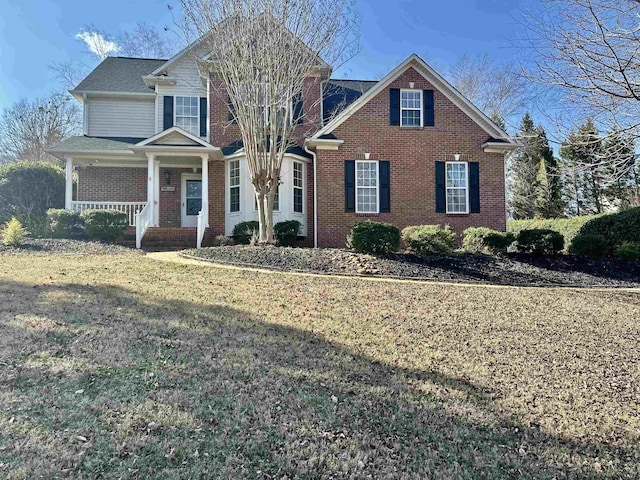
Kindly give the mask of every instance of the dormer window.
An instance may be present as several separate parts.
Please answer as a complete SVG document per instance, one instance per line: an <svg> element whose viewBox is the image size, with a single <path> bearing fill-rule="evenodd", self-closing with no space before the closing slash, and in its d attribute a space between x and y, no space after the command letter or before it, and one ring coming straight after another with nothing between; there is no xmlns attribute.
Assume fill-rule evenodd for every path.
<svg viewBox="0 0 640 480"><path fill-rule="evenodd" d="M199 97L185 97L175 96L175 126L176 126L196 136L199 136Z"/></svg>
<svg viewBox="0 0 640 480"><path fill-rule="evenodd" d="M403 90L401 92L401 127L422 127L423 123L422 114L423 110L422 103L423 99L422 98L423 94L422 90Z"/></svg>

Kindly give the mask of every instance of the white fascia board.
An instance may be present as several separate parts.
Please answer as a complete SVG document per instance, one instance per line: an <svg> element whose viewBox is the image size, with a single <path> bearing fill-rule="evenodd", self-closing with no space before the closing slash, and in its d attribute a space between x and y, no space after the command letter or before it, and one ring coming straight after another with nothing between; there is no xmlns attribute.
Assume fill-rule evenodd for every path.
<svg viewBox="0 0 640 480"><path fill-rule="evenodd" d="M157 85L163 85L172 86L177 84L177 79L174 77L160 75L160 76L147 75L142 77L144 82L147 87L154 87Z"/></svg>
<svg viewBox="0 0 640 480"><path fill-rule="evenodd" d="M312 138L305 141L306 145L313 149L318 150L338 150L340 146L344 143L344 140L336 139L326 139Z"/></svg>
<svg viewBox="0 0 640 480"><path fill-rule="evenodd" d="M107 97L115 97L138 98L151 98L156 96L156 93L151 91L149 93L135 92L118 92L96 91L88 91L70 90L69 93L73 96L80 101L83 95L89 96L100 97L100 96Z"/></svg>
<svg viewBox="0 0 640 480"><path fill-rule="evenodd" d="M510 151L514 150L520 147L521 145L517 143L513 142L506 143L502 142L487 142L482 145L484 153L506 153Z"/></svg>

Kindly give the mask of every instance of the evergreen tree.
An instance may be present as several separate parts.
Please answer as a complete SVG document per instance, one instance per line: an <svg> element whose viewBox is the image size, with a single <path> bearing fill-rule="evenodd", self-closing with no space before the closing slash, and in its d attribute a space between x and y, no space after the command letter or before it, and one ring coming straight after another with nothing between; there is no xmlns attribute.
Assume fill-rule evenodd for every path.
<svg viewBox="0 0 640 480"><path fill-rule="evenodd" d="M639 186L637 158L635 151L635 142L633 138L615 129L610 132L603 145L604 155L604 163L607 177L611 179L611 183L604 191L604 196L610 205L623 209L635 205L636 202L634 198Z"/></svg>
<svg viewBox="0 0 640 480"><path fill-rule="evenodd" d="M588 119L577 131L570 134L561 151L565 172L565 178L570 186L572 206L575 210L575 214L581 215L601 213L605 210L603 202L605 189L606 165L602 160L603 156L603 150L602 139L592 119Z"/></svg>
<svg viewBox="0 0 640 480"><path fill-rule="evenodd" d="M509 181L510 193L509 206L512 217L516 219L523 219L536 217L549 218L561 216L563 212L562 183L557 161L551 149L544 129L540 126L536 126L528 113L523 117L520 129L519 142L522 146L509 158Z"/></svg>
<svg viewBox="0 0 640 480"><path fill-rule="evenodd" d="M545 130L539 125L535 130L538 136L533 140L532 150L533 160L538 162L535 190L535 216L541 218L556 218L562 216L564 209L564 205L562 187L562 183L558 161L549 145Z"/></svg>

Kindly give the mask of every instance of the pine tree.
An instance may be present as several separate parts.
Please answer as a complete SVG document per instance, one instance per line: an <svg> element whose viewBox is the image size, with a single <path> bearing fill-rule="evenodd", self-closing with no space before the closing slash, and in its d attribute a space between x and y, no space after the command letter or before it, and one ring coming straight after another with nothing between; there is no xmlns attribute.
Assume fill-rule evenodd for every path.
<svg viewBox="0 0 640 480"><path fill-rule="evenodd" d="M522 146L510 157L508 170L510 193L509 206L512 217L516 219L523 219L536 217L549 218L561 216L563 212L562 183L557 161L551 149L544 129L540 126L536 127L531 117L528 113L523 117L520 129L519 142Z"/></svg>
<svg viewBox="0 0 640 480"><path fill-rule="evenodd" d="M602 213L604 209L603 198L605 189L606 167L603 161L603 150L602 139L592 119L588 119L577 131L570 134L561 151L564 163L565 177L570 187L573 207L577 215Z"/></svg>
<svg viewBox="0 0 640 480"><path fill-rule="evenodd" d="M603 145L605 172L608 178L612 179L610 184L604 191L604 196L610 205L623 209L628 208L635 204L634 194L638 191L639 186L637 158L634 139L614 128L608 136Z"/></svg>

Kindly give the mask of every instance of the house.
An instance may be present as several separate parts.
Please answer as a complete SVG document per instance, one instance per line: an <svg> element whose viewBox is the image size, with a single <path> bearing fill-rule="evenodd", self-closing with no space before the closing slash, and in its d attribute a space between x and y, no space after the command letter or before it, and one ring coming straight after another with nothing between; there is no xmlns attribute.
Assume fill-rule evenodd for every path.
<svg viewBox="0 0 640 480"><path fill-rule="evenodd" d="M390 222L401 228L417 224L449 224L459 232L470 226L485 226L504 231L506 222L504 154L518 145L419 57L413 54L378 82L330 79L332 71L328 65L309 75L296 109L304 112L295 128L297 144L288 150L283 164L274 221L299 220L304 245L341 248L352 224L365 219ZM70 93L83 105L84 135L67 139L49 151L66 162L66 207L80 212L90 208L112 208L125 212L136 234L138 247L155 238L179 244L206 245L219 235L230 235L238 222L257 219L256 204L240 134L229 107L229 97L218 79L202 72L196 59L206 54L196 42L169 60L110 57L106 59ZM73 173L77 175L77 193L73 196Z"/></svg>

